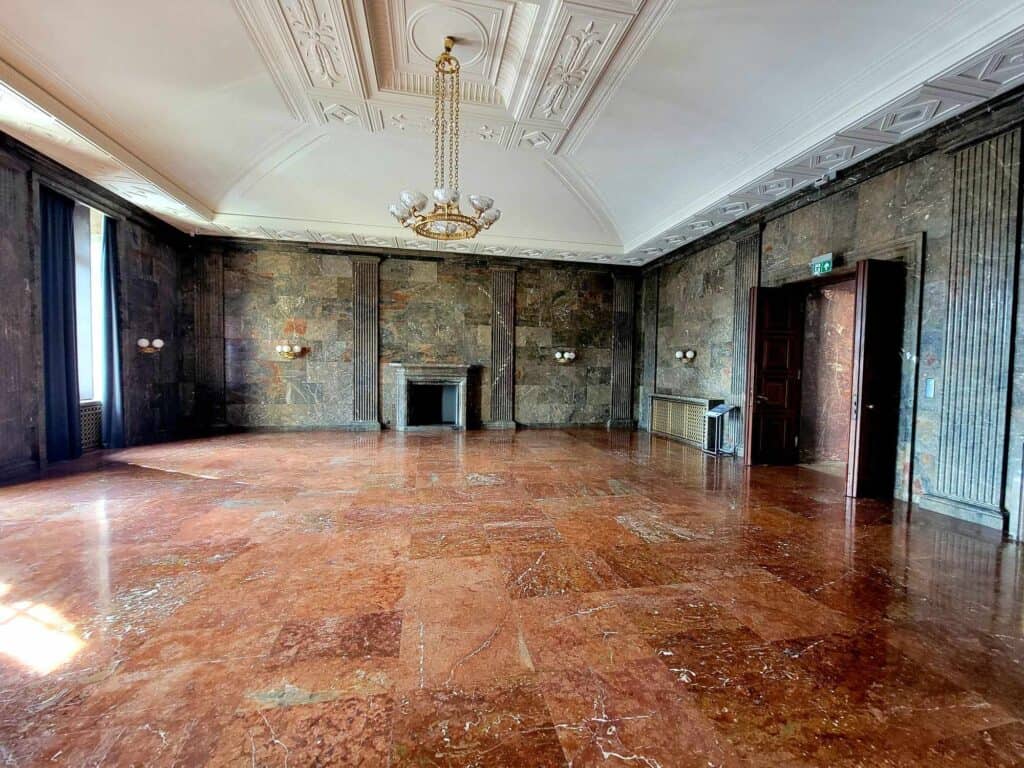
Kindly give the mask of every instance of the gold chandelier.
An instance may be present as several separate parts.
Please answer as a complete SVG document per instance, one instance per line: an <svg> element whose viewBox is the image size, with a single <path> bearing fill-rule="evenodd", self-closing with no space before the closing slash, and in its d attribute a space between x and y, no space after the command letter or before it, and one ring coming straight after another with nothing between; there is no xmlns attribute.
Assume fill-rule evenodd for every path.
<svg viewBox="0 0 1024 768"><path fill-rule="evenodd" d="M402 225L411 229L419 236L446 241L472 238L495 223L500 217L501 211L493 207L493 198L470 194L469 201L475 211L473 216L462 212L459 202L459 135L460 63L451 53L455 40L451 36L444 39L444 50L435 61L434 96L434 172L433 209L425 213L429 200L424 193L406 190L401 193L399 202L390 206L389 211Z"/></svg>

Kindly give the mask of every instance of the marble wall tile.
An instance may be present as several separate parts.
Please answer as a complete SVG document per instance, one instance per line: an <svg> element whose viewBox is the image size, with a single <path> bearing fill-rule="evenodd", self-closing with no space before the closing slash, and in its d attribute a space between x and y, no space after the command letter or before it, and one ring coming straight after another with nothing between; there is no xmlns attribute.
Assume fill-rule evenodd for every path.
<svg viewBox="0 0 1024 768"><path fill-rule="evenodd" d="M262 250L231 249L224 253L225 377L227 422L236 426L285 427L340 426L352 421L352 284L350 260L346 256L313 254L291 249ZM299 344L307 351L294 361L281 358L274 349L281 343Z"/></svg>

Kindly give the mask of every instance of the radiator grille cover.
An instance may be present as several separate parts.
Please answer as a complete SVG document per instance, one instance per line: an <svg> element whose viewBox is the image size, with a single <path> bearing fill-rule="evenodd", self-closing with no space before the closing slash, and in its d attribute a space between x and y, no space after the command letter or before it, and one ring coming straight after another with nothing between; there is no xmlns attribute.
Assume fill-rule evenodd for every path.
<svg viewBox="0 0 1024 768"><path fill-rule="evenodd" d="M710 408L721 403L721 400L693 397L660 397L656 395L651 397L651 431L669 437L703 448L706 447L707 413Z"/></svg>
<svg viewBox="0 0 1024 768"><path fill-rule="evenodd" d="M80 402L81 444L83 452L97 449L102 446L102 402L90 400Z"/></svg>

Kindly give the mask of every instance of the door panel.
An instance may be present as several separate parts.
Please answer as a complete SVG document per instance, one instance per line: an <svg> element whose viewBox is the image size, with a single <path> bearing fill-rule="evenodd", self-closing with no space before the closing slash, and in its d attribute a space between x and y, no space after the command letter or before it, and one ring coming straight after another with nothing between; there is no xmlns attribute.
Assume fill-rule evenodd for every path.
<svg viewBox="0 0 1024 768"><path fill-rule="evenodd" d="M751 289L748 367L747 415L745 438L745 456L748 464L791 464L797 461L797 441L799 430L804 303L799 295L786 288L768 288L756 287Z"/></svg>
<svg viewBox="0 0 1024 768"><path fill-rule="evenodd" d="M849 460L847 474L847 495L851 497L892 498L895 482L902 362L902 344L905 298L905 267L902 262L866 260L857 263Z"/></svg>

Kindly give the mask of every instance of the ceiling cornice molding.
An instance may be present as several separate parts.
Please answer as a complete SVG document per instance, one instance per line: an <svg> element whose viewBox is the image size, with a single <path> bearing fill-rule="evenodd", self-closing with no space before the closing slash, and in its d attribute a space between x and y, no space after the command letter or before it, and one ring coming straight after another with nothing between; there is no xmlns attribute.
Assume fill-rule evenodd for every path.
<svg viewBox="0 0 1024 768"><path fill-rule="evenodd" d="M601 252L601 245L587 242L548 242L538 245L537 239L508 237L498 241L486 236L469 240L450 241L438 250L431 240L410 238L407 233L396 234L392 226L368 226L345 222L334 222L228 213L220 213L211 229L202 234L251 239L264 239L285 242L310 242L323 244L395 249L410 251L439 251L451 253L474 254L579 263L623 263L617 254Z"/></svg>
<svg viewBox="0 0 1024 768"><path fill-rule="evenodd" d="M479 253L463 253L432 249L408 249L396 247L379 247L364 245L255 238L209 235L200 235L188 241L198 248L234 248L252 251L287 252L298 252L316 254L339 254L351 257L375 257L383 260L390 259L437 261L462 264L473 267L521 270L524 266L523 258ZM619 264L555 261L544 259L534 259L538 266L577 271L639 275L641 271L639 267Z"/></svg>
<svg viewBox="0 0 1024 768"><path fill-rule="evenodd" d="M19 172L33 172L40 182L95 208L111 218L128 221L155 232L179 245L193 239L188 234L117 194L0 129L0 160Z"/></svg>
<svg viewBox="0 0 1024 768"><path fill-rule="evenodd" d="M756 178L744 173L700 198L683 217L671 215L625 243L626 251L650 261L780 200L868 157L907 140L1013 87L1024 80L1024 31L1022 27L934 76L926 82L866 114L844 128L780 162L781 153L774 153L769 163L758 164Z"/></svg>
<svg viewBox="0 0 1024 768"><path fill-rule="evenodd" d="M211 207L193 196L93 125L5 61L0 58L0 85L5 83L21 97L59 122L62 128L81 141L90 145L128 170L138 175L161 192L205 220L212 220L214 213Z"/></svg>
<svg viewBox="0 0 1024 768"><path fill-rule="evenodd" d="M837 173L835 180L820 188L809 186L673 250L642 265L642 272L646 274L682 260L729 240L743 239L761 230L769 222L856 186L901 166L936 152L949 152L1024 124L1024 82L1015 88L974 107L969 111L956 115L902 143L891 145L883 151L865 158Z"/></svg>

